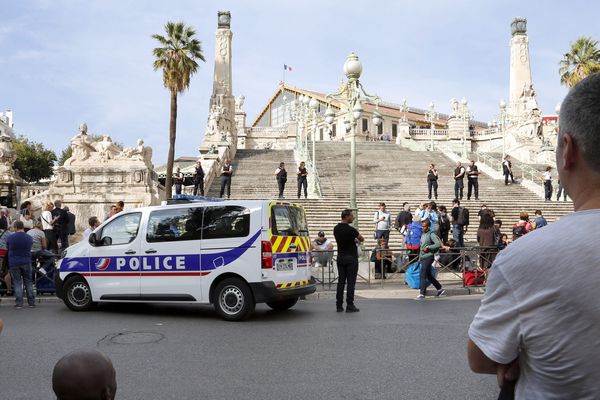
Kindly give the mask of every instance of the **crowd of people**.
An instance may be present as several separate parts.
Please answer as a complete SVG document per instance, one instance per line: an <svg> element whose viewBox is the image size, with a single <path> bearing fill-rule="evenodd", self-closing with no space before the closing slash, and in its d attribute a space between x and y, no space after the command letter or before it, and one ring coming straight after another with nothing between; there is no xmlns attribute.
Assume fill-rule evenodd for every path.
<svg viewBox="0 0 600 400"><path fill-rule="evenodd" d="M37 278L48 277L53 273L55 260L62 251L68 247L76 233L76 216L59 200L45 204L40 212L36 215L32 209L31 201L24 201L15 215L11 216L8 209L4 208L0 209L0 295L15 295L15 305L18 309L23 307L23 287L25 290L29 307L35 307L35 298L34 287ZM97 216L88 217L88 226L81 238L85 240L101 223ZM109 218L124 210L124 201L119 201L111 207L104 219Z"/></svg>

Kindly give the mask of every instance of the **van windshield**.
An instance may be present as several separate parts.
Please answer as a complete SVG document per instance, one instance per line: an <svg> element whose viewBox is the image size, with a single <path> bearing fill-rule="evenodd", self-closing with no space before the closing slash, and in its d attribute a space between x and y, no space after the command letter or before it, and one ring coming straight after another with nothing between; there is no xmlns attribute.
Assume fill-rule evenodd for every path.
<svg viewBox="0 0 600 400"><path fill-rule="evenodd" d="M304 209L298 207L287 205L273 205L271 211L271 224L272 234L278 236L308 236L309 234Z"/></svg>

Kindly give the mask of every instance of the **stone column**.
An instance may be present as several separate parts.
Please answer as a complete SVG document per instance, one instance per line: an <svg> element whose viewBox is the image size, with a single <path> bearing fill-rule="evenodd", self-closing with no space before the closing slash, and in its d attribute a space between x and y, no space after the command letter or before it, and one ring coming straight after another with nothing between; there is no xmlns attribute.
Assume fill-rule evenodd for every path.
<svg viewBox="0 0 600 400"><path fill-rule="evenodd" d="M524 91L528 91L532 85L532 81L528 42L528 37L526 31L527 19L518 17L514 19L511 25L512 36L510 42L510 82L509 103L510 113L514 115L520 114L521 110L521 99L524 95Z"/></svg>

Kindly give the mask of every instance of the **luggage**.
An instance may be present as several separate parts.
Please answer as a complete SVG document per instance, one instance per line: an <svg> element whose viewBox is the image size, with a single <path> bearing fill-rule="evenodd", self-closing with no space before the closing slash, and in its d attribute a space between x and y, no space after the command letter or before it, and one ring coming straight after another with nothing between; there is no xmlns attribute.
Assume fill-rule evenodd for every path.
<svg viewBox="0 0 600 400"><path fill-rule="evenodd" d="M463 281L465 286L481 286L485 284L486 280L485 270L480 268L470 271L465 271L464 274Z"/></svg>
<svg viewBox="0 0 600 400"><path fill-rule="evenodd" d="M422 227L420 222L413 222L408 225L405 242L405 248L413 250L420 248L420 241L422 233Z"/></svg>
<svg viewBox="0 0 600 400"><path fill-rule="evenodd" d="M410 288L415 289L420 289L420 262L417 261L410 264L407 268L405 274L405 282ZM432 264L431 269L432 274L435 278L436 274L436 269ZM426 287L428 287L431 283L428 281L426 281Z"/></svg>

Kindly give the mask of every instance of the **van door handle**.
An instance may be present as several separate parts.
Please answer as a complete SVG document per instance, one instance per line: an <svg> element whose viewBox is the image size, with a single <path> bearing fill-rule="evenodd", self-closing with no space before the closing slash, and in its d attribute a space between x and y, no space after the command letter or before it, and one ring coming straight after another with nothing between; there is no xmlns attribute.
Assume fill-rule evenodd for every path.
<svg viewBox="0 0 600 400"><path fill-rule="evenodd" d="M125 251L125 254L129 255L134 254L136 254L136 251L132 250L129 250Z"/></svg>
<svg viewBox="0 0 600 400"><path fill-rule="evenodd" d="M145 251L146 254L150 254L157 253L157 250L153 249L149 249Z"/></svg>

